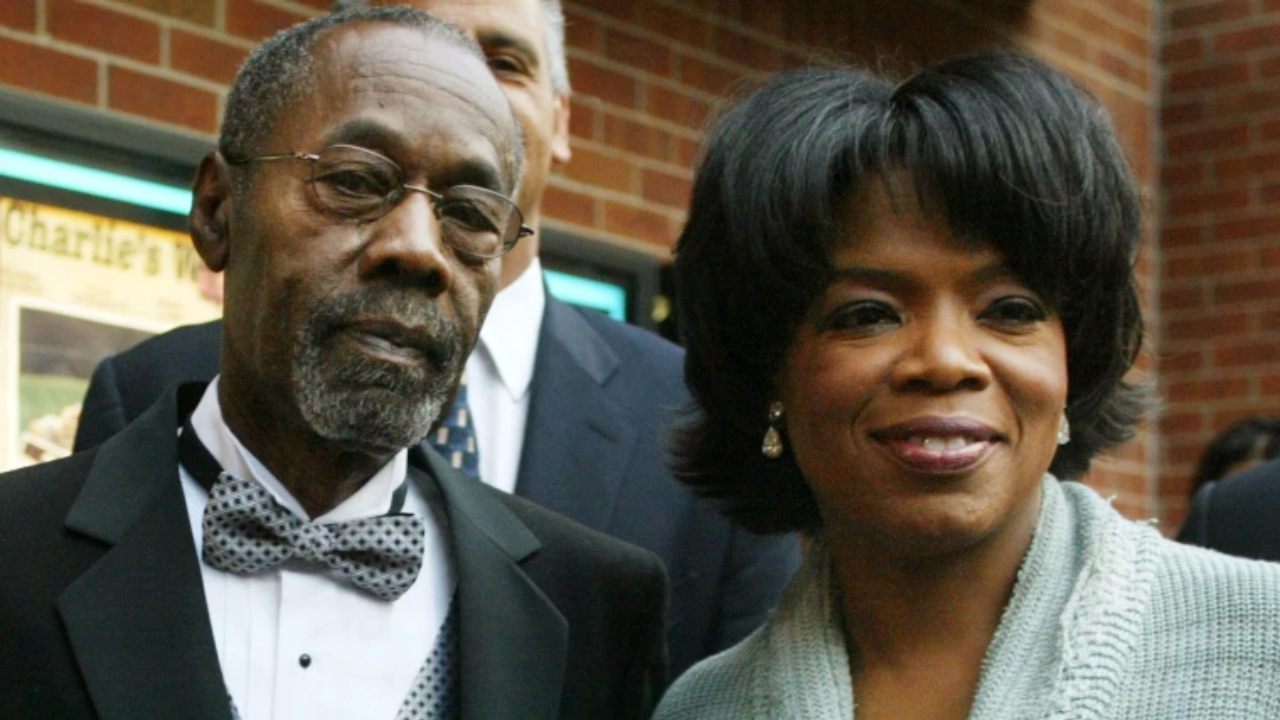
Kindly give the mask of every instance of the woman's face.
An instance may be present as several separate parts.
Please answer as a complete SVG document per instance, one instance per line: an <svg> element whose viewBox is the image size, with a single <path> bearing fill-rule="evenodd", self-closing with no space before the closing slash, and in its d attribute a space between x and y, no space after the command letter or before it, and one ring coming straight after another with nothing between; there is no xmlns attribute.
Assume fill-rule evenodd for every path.
<svg viewBox="0 0 1280 720"><path fill-rule="evenodd" d="M993 249L968 249L953 241L946 222L921 213L908 191L891 203L881 182L874 179L851 201L843 240L834 254L835 279L803 318L779 378L778 391L785 408L785 436L819 504L827 530L895 554L920 557L957 551L1002 537L1029 539L1038 513L1038 484L1053 458L1067 391L1066 346L1061 322L1043 300L1017 279Z"/></svg>

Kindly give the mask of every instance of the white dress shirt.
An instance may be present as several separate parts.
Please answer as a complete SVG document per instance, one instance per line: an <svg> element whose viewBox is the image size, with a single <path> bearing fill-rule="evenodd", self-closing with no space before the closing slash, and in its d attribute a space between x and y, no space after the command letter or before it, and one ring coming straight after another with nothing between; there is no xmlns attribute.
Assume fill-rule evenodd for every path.
<svg viewBox="0 0 1280 720"><path fill-rule="evenodd" d="M394 491L404 482L410 482L403 511L423 517L426 525L424 564L416 583L398 600L387 602L355 588L325 568L295 559L276 569L244 576L201 565L203 584L219 661L227 689L243 720L393 719L436 640L454 593L455 578L442 508L432 508L412 481L407 480L407 452L401 451L350 498L315 521L336 522L388 513ZM284 506L305 520L309 517L278 479L238 441L223 420L217 396L218 378L213 379L192 417L192 428L226 472L259 482ZM196 549L202 554L202 518L208 499L206 490L182 467L180 474Z"/></svg>
<svg viewBox="0 0 1280 720"><path fill-rule="evenodd" d="M482 327L479 340L466 365L468 401L473 420L478 450L480 478L486 483L507 492L514 492L528 417L529 394L546 299L540 263L536 257L529 267L511 284L497 294Z"/></svg>

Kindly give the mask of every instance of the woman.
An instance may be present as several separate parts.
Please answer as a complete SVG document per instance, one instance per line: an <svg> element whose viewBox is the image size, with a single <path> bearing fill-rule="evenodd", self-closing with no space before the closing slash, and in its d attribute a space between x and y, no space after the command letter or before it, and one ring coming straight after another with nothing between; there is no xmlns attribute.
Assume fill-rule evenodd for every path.
<svg viewBox="0 0 1280 720"><path fill-rule="evenodd" d="M702 413L677 436L676 464L684 480L746 527L762 532L803 531L811 537L806 560L769 623L741 644L693 668L671 688L657 713L661 720L737 718L931 718L1280 718L1280 567L1241 561L1164 541L1151 527L1127 522L1077 479L1098 452L1129 439L1147 401L1142 388L1123 380L1139 350L1143 330L1133 266L1140 239L1140 200L1105 113L1060 73L1030 58L1000 53L951 61L919 73L900 85L852 70L809 70L779 77L728 112L709 135L675 265L679 321L687 339L686 377Z"/></svg>

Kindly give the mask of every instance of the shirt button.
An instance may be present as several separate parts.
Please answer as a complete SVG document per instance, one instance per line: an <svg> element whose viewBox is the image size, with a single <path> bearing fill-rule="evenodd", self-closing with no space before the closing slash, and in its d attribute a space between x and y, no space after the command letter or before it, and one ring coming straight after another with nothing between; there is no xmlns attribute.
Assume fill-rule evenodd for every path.
<svg viewBox="0 0 1280 720"><path fill-rule="evenodd" d="M301 667L305 669L309 667L311 663L311 657L307 654L302 654L299 658L299 663Z"/></svg>

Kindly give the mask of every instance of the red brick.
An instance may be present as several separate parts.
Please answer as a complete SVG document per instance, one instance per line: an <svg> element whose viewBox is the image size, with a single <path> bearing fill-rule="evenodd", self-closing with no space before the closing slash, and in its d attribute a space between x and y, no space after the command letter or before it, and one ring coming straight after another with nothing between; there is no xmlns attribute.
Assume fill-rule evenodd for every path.
<svg viewBox="0 0 1280 720"><path fill-rule="evenodd" d="M96 6L70 0L49 0L47 22L50 34L61 40L152 64L158 63L160 50L160 28L156 23Z"/></svg>
<svg viewBox="0 0 1280 720"><path fill-rule="evenodd" d="M1174 412L1166 413L1160 420L1159 425L1162 433L1172 435L1202 432L1205 425L1204 415L1196 410L1191 412Z"/></svg>
<svg viewBox="0 0 1280 720"><path fill-rule="evenodd" d="M1199 98L1188 102L1178 103L1169 103L1160 109L1161 126L1167 130L1179 126L1201 123L1210 117L1210 105L1206 100Z"/></svg>
<svg viewBox="0 0 1280 720"><path fill-rule="evenodd" d="M604 114L604 143L611 148L625 151L637 155L657 160L666 160L671 156L674 140L670 133L640 122L612 114Z"/></svg>
<svg viewBox="0 0 1280 720"><path fill-rule="evenodd" d="M1205 305L1204 293L1199 287L1185 288L1165 288L1160 293L1160 311L1167 314L1172 311L1187 310L1198 310Z"/></svg>
<svg viewBox="0 0 1280 720"><path fill-rule="evenodd" d="M1182 341L1203 340L1213 338L1219 338L1242 334L1249 329L1249 315L1242 312L1220 313L1210 317L1203 316L1182 320L1176 320L1166 323L1166 341L1171 342L1175 339Z"/></svg>
<svg viewBox="0 0 1280 720"><path fill-rule="evenodd" d="M1230 209L1243 209L1249 205L1250 195L1248 188L1233 188L1220 190L1192 190L1171 192L1166 208L1169 216L1174 217L1203 213L1212 213Z"/></svg>
<svg viewBox="0 0 1280 720"><path fill-rule="evenodd" d="M1274 311L1267 311L1259 313L1258 318L1259 329L1263 332L1271 332L1280 330L1280 310Z"/></svg>
<svg viewBox="0 0 1280 720"><path fill-rule="evenodd" d="M609 232L629 238L643 241L656 246L669 247L674 240L667 216L642 208L611 201L604 201L604 229Z"/></svg>
<svg viewBox="0 0 1280 720"><path fill-rule="evenodd" d="M595 226L595 201L590 195L572 190L561 188L552 184L547 186L543 195L542 206L543 215L547 218L588 227Z"/></svg>
<svg viewBox="0 0 1280 720"><path fill-rule="evenodd" d="M1205 67L1185 69L1170 69L1165 87L1169 95L1173 95L1246 83L1250 80L1248 63L1244 61L1233 61L1220 63Z"/></svg>
<svg viewBox="0 0 1280 720"><path fill-rule="evenodd" d="M239 46L175 28L171 31L170 54L170 64L173 69L193 75L230 85L248 53L246 49Z"/></svg>
<svg viewBox="0 0 1280 720"><path fill-rule="evenodd" d="M606 56L615 61L623 63L637 69L664 77L670 77L673 72L673 62L671 50L656 42L640 38L626 32L610 29L605 31L603 48Z"/></svg>
<svg viewBox="0 0 1280 720"><path fill-rule="evenodd" d="M679 67L678 76L681 82L713 95L725 95L732 89L742 76L738 73L689 55L680 55L678 63Z"/></svg>
<svg viewBox="0 0 1280 720"><path fill-rule="evenodd" d="M5 58L0 64L0 83L44 94L70 99L81 103L94 104L97 100L97 62L58 51L0 37L0 58Z"/></svg>
<svg viewBox="0 0 1280 720"><path fill-rule="evenodd" d="M1206 179L1206 165L1201 162L1192 162L1180 165L1166 164L1161 169L1161 184L1167 188L1189 185L1201 185Z"/></svg>
<svg viewBox="0 0 1280 720"><path fill-rule="evenodd" d="M644 88L645 98L645 110L656 117L691 128L700 129L705 126L710 112L709 105L687 93L648 83Z"/></svg>
<svg viewBox="0 0 1280 720"><path fill-rule="evenodd" d="M702 15L683 8L678 9L651 2L635 2L631 0L624 0L635 9L634 23L639 27L668 39L671 43L700 48L707 48L711 45L714 28Z"/></svg>
<svg viewBox="0 0 1280 720"><path fill-rule="evenodd" d="M127 5L150 11L169 17L212 28L215 24L217 7L218 3L207 0L198 1L186 0L113 0L117 4Z"/></svg>
<svg viewBox="0 0 1280 720"><path fill-rule="evenodd" d="M760 71L768 72L780 70L784 65L784 52L755 38L726 27L718 27L715 31L712 48L719 57Z"/></svg>
<svg viewBox="0 0 1280 720"><path fill-rule="evenodd" d="M1248 381L1242 378L1186 381L1168 383L1165 387L1165 395L1173 402L1187 402L1206 401L1244 395L1248 390Z"/></svg>
<svg viewBox="0 0 1280 720"><path fill-rule="evenodd" d="M626 74L602 67L595 63L575 58L569 58L569 70L576 96L597 98L606 102L628 108L634 108L637 104L637 80Z"/></svg>
<svg viewBox="0 0 1280 720"><path fill-rule="evenodd" d="M692 183L687 176L674 174L650 169L645 169L642 175L642 195L645 199L655 203L668 206L681 211L685 211L689 205Z"/></svg>
<svg viewBox="0 0 1280 720"><path fill-rule="evenodd" d="M677 138L677 148L676 161L681 167L688 168L692 168L696 160L700 147L699 142L685 138Z"/></svg>
<svg viewBox="0 0 1280 720"><path fill-rule="evenodd" d="M1275 362L1280 356L1280 342L1250 341L1233 343L1222 347L1215 348L1212 355L1213 363L1216 367L1253 367Z"/></svg>
<svg viewBox="0 0 1280 720"><path fill-rule="evenodd" d="M4 26L27 32L34 32L36 25L36 6L37 0L8 0L0 3L0 26Z"/></svg>
<svg viewBox="0 0 1280 720"><path fill-rule="evenodd" d="M1263 79L1271 79L1280 76L1280 57L1272 57L1258 61L1258 74Z"/></svg>
<svg viewBox="0 0 1280 720"><path fill-rule="evenodd" d="M600 39L602 34L599 25L596 21L566 7L564 10L566 18L565 33L565 39L568 47L581 49L594 53L600 52L601 48Z"/></svg>
<svg viewBox="0 0 1280 720"><path fill-rule="evenodd" d="M1280 121L1269 121L1260 123L1259 127L1261 138L1264 142L1270 142L1280 139Z"/></svg>
<svg viewBox="0 0 1280 720"><path fill-rule="evenodd" d="M1249 153L1247 155L1222 159L1213 163L1213 174L1220 183L1228 184L1240 181L1248 181L1264 175L1280 172L1280 151L1265 152L1243 144L1238 150Z"/></svg>
<svg viewBox="0 0 1280 720"><path fill-rule="evenodd" d="M787 26L787 19L786 15L787 3L769 2L748 2L743 5L744 13L743 20L745 24L757 31L778 37L782 37L785 33Z"/></svg>
<svg viewBox="0 0 1280 720"><path fill-rule="evenodd" d="M576 146L573 149L573 159L565 168L564 175L569 178L598 188L623 192L633 192L635 188L634 172L635 168L632 162L621 158L615 154L606 154L589 149Z"/></svg>
<svg viewBox="0 0 1280 720"><path fill-rule="evenodd" d="M218 98L214 93L166 79L141 73L113 65L108 72L108 104L113 109L196 130L200 132L211 133L217 129Z"/></svg>
<svg viewBox="0 0 1280 720"><path fill-rule="evenodd" d="M1258 270L1274 268L1280 267L1280 248L1267 246L1258 247Z"/></svg>
<svg viewBox="0 0 1280 720"><path fill-rule="evenodd" d="M1215 233L1217 240L1226 241L1243 239L1272 237L1275 233L1280 232L1280 214L1264 214L1229 220L1222 220L1217 223Z"/></svg>
<svg viewBox="0 0 1280 720"><path fill-rule="evenodd" d="M632 24L636 22L640 14L639 3L629 0L591 0L588 6L591 10L609 15L626 24Z"/></svg>
<svg viewBox="0 0 1280 720"><path fill-rule="evenodd" d="M1268 205L1272 205L1280 203L1280 184L1272 182L1262 186L1261 191L1261 198L1264 203Z"/></svg>
<svg viewBox="0 0 1280 720"><path fill-rule="evenodd" d="M1238 30L1220 31L1213 36L1212 47L1213 52L1218 55L1226 55L1251 51L1261 49L1273 49L1280 44L1280 23L1265 23Z"/></svg>
<svg viewBox="0 0 1280 720"><path fill-rule="evenodd" d="M1167 66L1172 66L1190 61L1197 60L1204 56L1206 43L1201 37L1193 36L1167 42L1161 47L1160 60Z"/></svg>
<svg viewBox="0 0 1280 720"><path fill-rule="evenodd" d="M1268 374L1260 377L1258 383L1259 392L1263 395L1269 397L1280 396L1280 375Z"/></svg>
<svg viewBox="0 0 1280 720"><path fill-rule="evenodd" d="M265 5L255 0L226 0L226 28L229 33L253 40L262 40L311 16L319 14L319 12L305 13L290 11L277 6Z"/></svg>
<svg viewBox="0 0 1280 720"><path fill-rule="evenodd" d="M1251 254L1244 250L1221 250L1189 257L1167 258L1164 263L1166 279L1201 278L1249 271L1253 269Z"/></svg>
<svg viewBox="0 0 1280 720"><path fill-rule="evenodd" d="M1161 358L1159 369L1162 379L1166 381L1185 377L1203 368L1205 364L1204 356L1197 350L1186 350L1170 354L1165 357Z"/></svg>
<svg viewBox="0 0 1280 720"><path fill-rule="evenodd" d="M1248 17L1253 12L1250 0L1214 0L1207 3L1172 9L1169 13L1169 22L1171 29L1175 31L1219 24Z"/></svg>
<svg viewBox="0 0 1280 720"><path fill-rule="evenodd" d="M1244 122L1207 129L1178 132L1170 132L1165 141L1165 149L1169 156L1175 157L1228 148L1238 148L1247 146L1249 135L1249 127Z"/></svg>
<svg viewBox="0 0 1280 720"><path fill-rule="evenodd" d="M584 139L597 140L601 139L602 132L600 128L601 124L599 120L600 114L596 109L585 103L570 103L570 121L569 125L571 136Z"/></svg>

